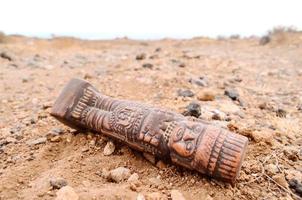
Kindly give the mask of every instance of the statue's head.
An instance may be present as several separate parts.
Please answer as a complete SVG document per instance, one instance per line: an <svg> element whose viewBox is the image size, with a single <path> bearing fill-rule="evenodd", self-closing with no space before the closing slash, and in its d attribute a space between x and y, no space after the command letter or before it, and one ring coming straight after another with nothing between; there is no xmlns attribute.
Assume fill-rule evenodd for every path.
<svg viewBox="0 0 302 200"><path fill-rule="evenodd" d="M170 146L175 153L182 157L187 157L185 158L192 156L195 150L197 142L198 137L200 133L200 126L196 126L196 124L192 123L184 123L180 122L175 124L174 124L173 128L171 132L169 143L170 143Z"/></svg>

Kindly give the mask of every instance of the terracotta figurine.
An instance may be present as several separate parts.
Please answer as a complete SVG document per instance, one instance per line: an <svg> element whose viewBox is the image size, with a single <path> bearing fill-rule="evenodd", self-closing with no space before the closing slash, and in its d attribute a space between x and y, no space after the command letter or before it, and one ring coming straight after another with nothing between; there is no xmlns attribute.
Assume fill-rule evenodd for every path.
<svg viewBox="0 0 302 200"><path fill-rule="evenodd" d="M246 150L248 141L246 137L230 132L224 129L215 127L204 121L197 119L194 120L173 112L136 102L124 100L118 100L104 95L86 81L78 79L72 79L65 87L56 101L52 108L51 115L67 125L74 128L84 130L91 130L118 140L124 142L132 148L140 151L150 153L164 160L170 160L174 163L180 165L189 169L196 170L211 177L227 182L234 183L239 173Z"/></svg>

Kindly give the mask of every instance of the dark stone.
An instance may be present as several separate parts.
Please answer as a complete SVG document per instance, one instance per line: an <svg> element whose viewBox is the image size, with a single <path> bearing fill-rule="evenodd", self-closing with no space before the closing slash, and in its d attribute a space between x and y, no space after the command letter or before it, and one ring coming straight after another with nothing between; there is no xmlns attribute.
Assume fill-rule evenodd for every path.
<svg viewBox="0 0 302 200"><path fill-rule="evenodd" d="M287 113L284 109L278 108L276 111L276 116L281 118L285 118L287 114Z"/></svg>
<svg viewBox="0 0 302 200"><path fill-rule="evenodd" d="M141 66L144 68L152 69L153 68L153 64L150 63L146 63Z"/></svg>
<svg viewBox="0 0 302 200"><path fill-rule="evenodd" d="M136 60L144 60L146 58L146 54L144 53L140 53L142 54L138 54L136 57Z"/></svg>
<svg viewBox="0 0 302 200"><path fill-rule="evenodd" d="M235 101L235 100L239 100L239 93L234 89L226 89L224 93L224 94L230 98Z"/></svg>
<svg viewBox="0 0 302 200"><path fill-rule="evenodd" d="M186 89L182 90L184 89L179 89L177 92L178 96L187 97L193 97L195 94L190 90Z"/></svg>
<svg viewBox="0 0 302 200"><path fill-rule="evenodd" d="M271 40L270 36L266 36L268 35L261 37L260 41L259 42L260 45L264 45L268 44Z"/></svg>
<svg viewBox="0 0 302 200"><path fill-rule="evenodd" d="M302 183L298 181L299 180L292 178L294 179L291 179L288 181L290 188L294 189L296 192L297 193L301 196L302 194Z"/></svg>
<svg viewBox="0 0 302 200"><path fill-rule="evenodd" d="M180 68L184 68L186 66L185 63L181 63L178 65Z"/></svg>
<svg viewBox="0 0 302 200"><path fill-rule="evenodd" d="M185 113L184 111L183 115L188 116L193 116L197 118L201 115L201 109L200 104L199 104L195 102L191 102L186 108Z"/></svg>
<svg viewBox="0 0 302 200"><path fill-rule="evenodd" d="M2 52L1 54L0 52L0 57L9 61L13 61L13 59L14 61L13 56L6 52Z"/></svg>

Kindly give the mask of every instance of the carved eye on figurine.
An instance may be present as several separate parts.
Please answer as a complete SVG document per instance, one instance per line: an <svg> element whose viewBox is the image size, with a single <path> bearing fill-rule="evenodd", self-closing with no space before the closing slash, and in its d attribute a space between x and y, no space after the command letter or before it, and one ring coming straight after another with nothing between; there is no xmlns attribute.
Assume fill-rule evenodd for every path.
<svg viewBox="0 0 302 200"><path fill-rule="evenodd" d="M184 130L185 129L181 128L177 130L174 140L176 142L181 140L183 136L184 132Z"/></svg>

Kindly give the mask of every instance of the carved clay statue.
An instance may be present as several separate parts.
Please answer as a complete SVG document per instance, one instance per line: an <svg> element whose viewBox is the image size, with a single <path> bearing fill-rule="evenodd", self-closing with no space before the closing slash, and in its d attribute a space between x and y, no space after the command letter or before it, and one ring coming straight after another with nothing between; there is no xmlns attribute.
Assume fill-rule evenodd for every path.
<svg viewBox="0 0 302 200"><path fill-rule="evenodd" d="M118 100L104 95L100 93L90 84L84 80L76 79L72 79L65 87L53 106L51 114L59 120L67 125L77 129L88 129L108 136L121 141L125 143L134 149L152 154L164 160L171 160L172 162L185 167L189 169L196 170L211 177L228 182L234 183L238 175L246 151L248 140L246 137L213 126L206 122L197 119L193 120L185 117L183 115L135 102L123 100Z"/></svg>

